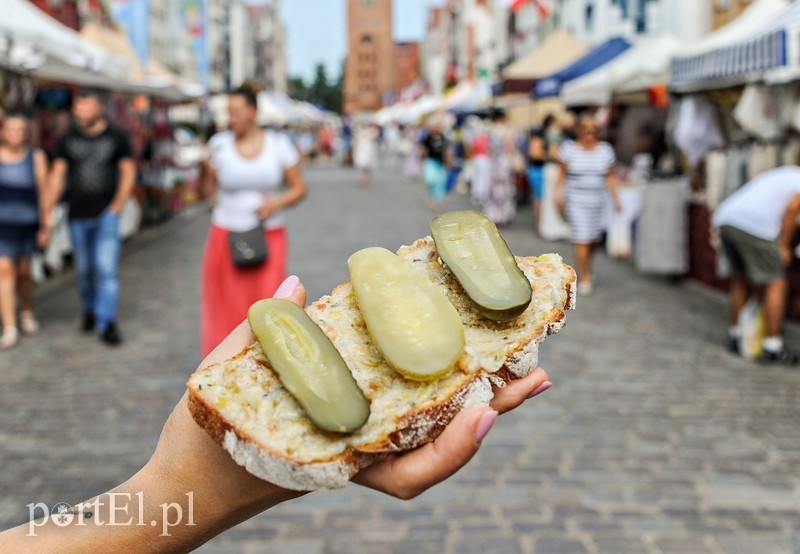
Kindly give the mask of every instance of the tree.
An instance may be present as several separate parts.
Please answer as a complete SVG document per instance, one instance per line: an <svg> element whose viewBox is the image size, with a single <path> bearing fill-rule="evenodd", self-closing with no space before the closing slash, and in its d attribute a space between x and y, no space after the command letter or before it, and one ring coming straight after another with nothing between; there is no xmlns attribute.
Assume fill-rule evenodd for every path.
<svg viewBox="0 0 800 554"><path fill-rule="evenodd" d="M326 110L341 113L343 96L343 70L334 82L328 78L324 64L319 63L316 67L313 81L309 85L304 81L302 77L293 77L289 79L289 93L292 98L309 102L321 107Z"/></svg>

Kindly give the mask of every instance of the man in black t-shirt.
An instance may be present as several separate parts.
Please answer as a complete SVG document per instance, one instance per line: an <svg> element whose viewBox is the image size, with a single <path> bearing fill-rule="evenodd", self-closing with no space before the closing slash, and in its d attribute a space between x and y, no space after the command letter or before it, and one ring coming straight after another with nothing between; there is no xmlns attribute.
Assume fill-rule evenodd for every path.
<svg viewBox="0 0 800 554"><path fill-rule="evenodd" d="M123 131L111 125L105 114L101 94L97 91L86 90L78 93L73 105L74 126L57 142L54 150L51 189L57 199L62 196L69 208L69 225L78 284L84 312L82 328L84 332L97 331L104 342L110 345L120 345L121 339L116 320L119 294L118 265L121 246L121 238L119 228L120 214L135 185L136 168L129 139Z"/></svg>

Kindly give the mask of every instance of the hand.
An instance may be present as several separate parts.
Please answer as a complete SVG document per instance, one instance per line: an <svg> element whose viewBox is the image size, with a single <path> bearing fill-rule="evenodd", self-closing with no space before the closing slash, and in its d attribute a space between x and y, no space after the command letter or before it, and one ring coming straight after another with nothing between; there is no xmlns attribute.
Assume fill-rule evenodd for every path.
<svg viewBox="0 0 800 554"><path fill-rule="evenodd" d="M355 482L401 499L411 499L456 473L477 453L482 440L491 428L498 415L512 410L520 405L527 399L544 392L552 386L545 371L539 368L527 377L510 382L503 388L495 389L495 396L489 406L470 408L459 413L436 440L415 450L393 456L364 469L353 478Z"/></svg>
<svg viewBox="0 0 800 554"><path fill-rule="evenodd" d="M615 198L613 201L614 209L616 214L617 213L618 214L622 212L622 206L619 200L620 199Z"/></svg>
<svg viewBox="0 0 800 554"><path fill-rule="evenodd" d="M261 207L257 210L257 214L259 218L263 220L268 218L278 212L280 208L278 201L268 198Z"/></svg>
<svg viewBox="0 0 800 554"><path fill-rule="evenodd" d="M48 245L50 238L50 228L43 227L38 231L37 236L37 245L39 249L44 249Z"/></svg>
<svg viewBox="0 0 800 554"><path fill-rule="evenodd" d="M783 265L786 267L790 266L792 261L792 252L789 246L784 244L780 246L780 255Z"/></svg>
<svg viewBox="0 0 800 554"><path fill-rule="evenodd" d="M119 215L120 214L122 210L122 206L112 203L107 209L108 212L115 215Z"/></svg>

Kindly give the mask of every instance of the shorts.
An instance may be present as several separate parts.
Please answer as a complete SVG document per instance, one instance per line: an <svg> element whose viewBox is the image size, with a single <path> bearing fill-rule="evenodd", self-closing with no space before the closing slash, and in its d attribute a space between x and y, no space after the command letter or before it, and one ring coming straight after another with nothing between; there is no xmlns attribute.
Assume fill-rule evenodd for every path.
<svg viewBox="0 0 800 554"><path fill-rule="evenodd" d="M26 258L30 258L36 251L36 238L38 226L26 226L0 225L0 257L15 260Z"/></svg>
<svg viewBox="0 0 800 554"><path fill-rule="evenodd" d="M536 200L540 200L543 198L544 190L544 166L531 166L528 170L528 178L531 190Z"/></svg>
<svg viewBox="0 0 800 554"><path fill-rule="evenodd" d="M785 277L785 269L781 259L779 246L777 241L771 241L759 238L731 226L723 226L719 229L723 250L730 264L732 273L736 275L744 275L749 283L756 285L766 284L781 279Z"/></svg>

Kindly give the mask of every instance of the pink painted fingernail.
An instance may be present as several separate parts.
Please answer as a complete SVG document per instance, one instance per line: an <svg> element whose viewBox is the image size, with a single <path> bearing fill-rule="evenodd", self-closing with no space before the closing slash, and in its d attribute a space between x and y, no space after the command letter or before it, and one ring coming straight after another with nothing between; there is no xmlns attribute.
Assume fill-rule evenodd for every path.
<svg viewBox="0 0 800 554"><path fill-rule="evenodd" d="M285 279L273 296L273 298L288 298L293 293L300 283L299 277L293 275Z"/></svg>
<svg viewBox="0 0 800 554"><path fill-rule="evenodd" d="M550 389L553 385L553 382L547 381L541 385L529 394L525 399L530 399Z"/></svg>
<svg viewBox="0 0 800 554"><path fill-rule="evenodd" d="M498 411L490 410L482 415L476 428L475 435L476 442L480 443L484 439L491 429L498 416Z"/></svg>

